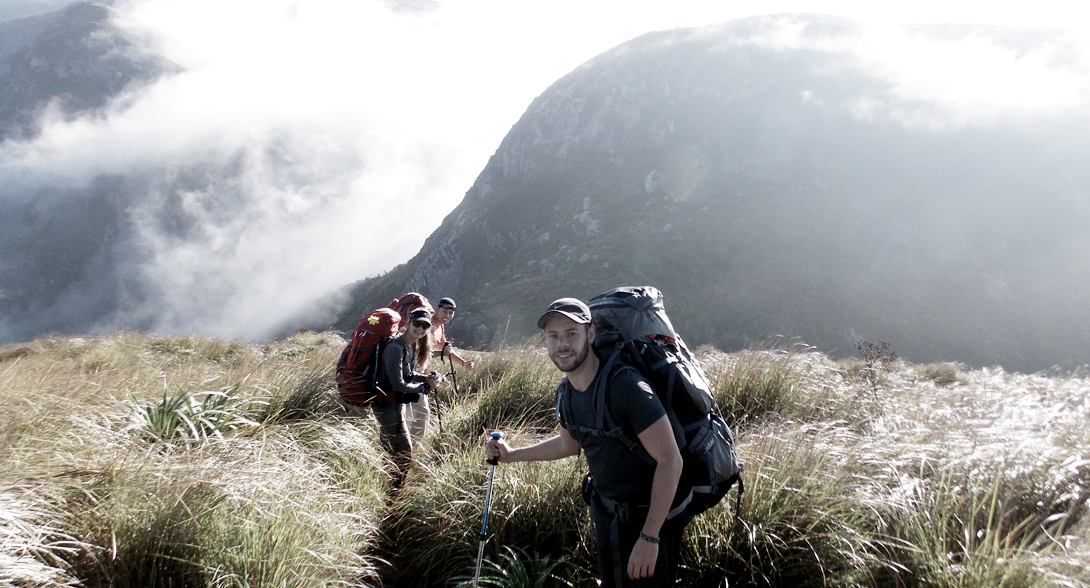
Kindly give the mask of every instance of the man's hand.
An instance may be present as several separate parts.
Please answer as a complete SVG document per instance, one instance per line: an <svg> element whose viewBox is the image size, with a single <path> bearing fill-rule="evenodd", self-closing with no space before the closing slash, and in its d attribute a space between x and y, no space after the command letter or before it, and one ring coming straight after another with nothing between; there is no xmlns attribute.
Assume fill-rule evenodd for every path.
<svg viewBox="0 0 1090 588"><path fill-rule="evenodd" d="M486 443L486 460L491 460L495 459L501 463L506 463L511 449L503 439L490 439Z"/></svg>
<svg viewBox="0 0 1090 588"><path fill-rule="evenodd" d="M650 578L654 575L659 546L651 543L641 538L637 540L629 559L627 570L628 576L632 579Z"/></svg>

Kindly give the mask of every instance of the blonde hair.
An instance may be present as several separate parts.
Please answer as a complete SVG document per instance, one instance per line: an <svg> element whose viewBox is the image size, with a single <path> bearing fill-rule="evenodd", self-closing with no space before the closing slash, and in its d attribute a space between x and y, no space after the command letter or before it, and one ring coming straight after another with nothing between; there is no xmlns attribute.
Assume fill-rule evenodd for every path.
<svg viewBox="0 0 1090 588"><path fill-rule="evenodd" d="M423 371L432 353L432 340L429 329L415 344L415 355L414 362L418 370Z"/></svg>

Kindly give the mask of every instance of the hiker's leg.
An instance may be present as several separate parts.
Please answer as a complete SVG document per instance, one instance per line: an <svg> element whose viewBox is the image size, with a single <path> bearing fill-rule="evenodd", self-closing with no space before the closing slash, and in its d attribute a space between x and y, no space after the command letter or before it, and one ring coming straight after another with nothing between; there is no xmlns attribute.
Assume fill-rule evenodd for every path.
<svg viewBox="0 0 1090 588"><path fill-rule="evenodd" d="M596 494L592 494L592 498L590 502L590 508L595 540L594 549L596 553L598 566L598 574L601 581L600 588L618 588L616 579L620 570L618 561L614 561L616 557L612 535L616 528L614 515L606 510L599 500Z"/></svg>
<svg viewBox="0 0 1090 588"><path fill-rule="evenodd" d="M397 403L386 406L373 405L373 410L380 429L380 443L387 452L391 454L397 469L394 481L394 487L399 488L411 464L411 453L412 445L402 413L401 405Z"/></svg>
<svg viewBox="0 0 1090 588"><path fill-rule="evenodd" d="M418 444L425 434L430 416L430 409L429 400L427 395L421 395L418 401L404 404L403 413L413 444Z"/></svg>

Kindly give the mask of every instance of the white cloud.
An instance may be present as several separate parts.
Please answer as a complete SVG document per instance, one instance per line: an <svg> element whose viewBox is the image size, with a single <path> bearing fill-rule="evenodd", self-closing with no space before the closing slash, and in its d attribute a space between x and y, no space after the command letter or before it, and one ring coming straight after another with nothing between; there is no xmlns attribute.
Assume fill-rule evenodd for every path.
<svg viewBox="0 0 1090 588"><path fill-rule="evenodd" d="M1070 37L1066 43L1050 41L1022 50L1000 43L983 31L955 41L920 35L908 35L885 28L871 31L864 43L867 48L858 53L864 68L888 80L895 116L907 123L935 127L991 124L1003 119L1068 114L1074 112L1085 112L1090 102L1090 53L1077 37Z"/></svg>
<svg viewBox="0 0 1090 588"><path fill-rule="evenodd" d="M844 106L862 119L893 118L907 125L934 129L967 126L985 126L1015 118L1032 118L1088 112L1090 105L1090 43L1087 36L1071 32L1061 37L1051 34L1046 39L1026 33L1016 40L989 27L970 27L958 34L932 27L909 27L893 24L852 22L850 26L816 30L805 23L778 18L748 37L734 39L733 44L752 44L784 51L810 49L839 55L841 69L825 73L838 75L846 70L858 70L885 82L886 87L881 93L860 96Z"/></svg>

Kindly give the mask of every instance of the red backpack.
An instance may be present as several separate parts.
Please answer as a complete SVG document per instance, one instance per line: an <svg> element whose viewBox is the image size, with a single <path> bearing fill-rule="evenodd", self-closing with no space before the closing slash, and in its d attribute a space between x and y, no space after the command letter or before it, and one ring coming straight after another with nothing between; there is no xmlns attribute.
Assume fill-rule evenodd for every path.
<svg viewBox="0 0 1090 588"><path fill-rule="evenodd" d="M342 399L347 403L359 406L377 405L386 406L396 401L396 395L384 391L377 387L376 383L382 351L385 345L398 331L402 319L399 313L389 308L379 308L371 312L361 320L354 331L350 341L342 353L336 368L336 379Z"/></svg>
<svg viewBox="0 0 1090 588"><path fill-rule="evenodd" d="M402 322L407 322L411 312L419 308L425 308L432 313L432 307L426 298L421 294L417 292L409 292L391 301L389 308L396 310L400 315Z"/></svg>

